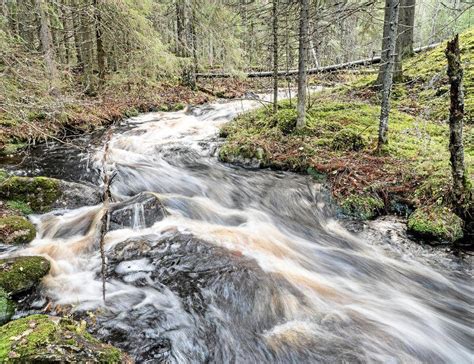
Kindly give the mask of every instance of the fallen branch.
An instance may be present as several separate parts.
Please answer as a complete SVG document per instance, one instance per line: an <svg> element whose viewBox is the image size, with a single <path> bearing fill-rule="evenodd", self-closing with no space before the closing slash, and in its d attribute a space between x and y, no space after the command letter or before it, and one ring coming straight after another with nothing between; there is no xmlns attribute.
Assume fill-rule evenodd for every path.
<svg viewBox="0 0 474 364"><path fill-rule="evenodd" d="M373 64L377 64L381 62L381 56L377 56L375 57L369 58L343 63L321 67L312 68L307 70L308 74L324 73L361 66L365 66ZM197 73L195 78L229 78L234 76L232 73ZM275 76L274 75L273 71L263 71L259 72L252 72L246 73L246 77L250 78L269 77ZM298 70L288 70L286 71L279 71L277 76L282 77L295 76L298 74ZM433 44L415 49L413 52L418 53L435 48L439 43Z"/></svg>
<svg viewBox="0 0 474 364"><path fill-rule="evenodd" d="M104 250L105 242L105 236L109 229L110 215L109 213L111 196L110 187L112 179L107 169L107 162L110 142L112 135L113 128L110 128L106 136L106 141L104 149L104 153L102 161L103 187L102 199L103 201L103 214L100 221L100 227L99 244L101 259L102 292L103 300L105 304L106 282L106 265L105 248Z"/></svg>

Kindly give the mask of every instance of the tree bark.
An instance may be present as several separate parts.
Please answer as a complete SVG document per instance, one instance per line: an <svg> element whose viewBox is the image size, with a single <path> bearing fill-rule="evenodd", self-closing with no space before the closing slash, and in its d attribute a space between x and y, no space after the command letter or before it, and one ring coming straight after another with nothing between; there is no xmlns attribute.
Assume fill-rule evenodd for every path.
<svg viewBox="0 0 474 364"><path fill-rule="evenodd" d="M382 98L380 119L377 150L381 152L384 145L388 143L387 135L389 118L390 104L390 98L393 80L394 65L396 58L396 47L398 24L400 4L400 0L386 0L386 5L389 10L389 25L388 38L389 40L387 52L387 63L385 66L381 62L381 69L383 69L382 82Z"/></svg>
<svg viewBox="0 0 474 364"><path fill-rule="evenodd" d="M464 194L467 179L464 162L463 137L464 101L463 87L462 86L463 72L460 55L459 41L459 37L457 34L454 39L448 42L445 53L448 61L448 68L447 73L449 77L450 87L450 114L449 118L450 136L449 144L451 168L453 180L453 195L458 209L460 209Z"/></svg>
<svg viewBox="0 0 474 364"><path fill-rule="evenodd" d="M82 52L81 48L82 38L80 32L80 28L79 9L77 0L71 0L71 10L70 14L72 19L72 23L74 43L76 58L76 64L83 68L83 63Z"/></svg>
<svg viewBox="0 0 474 364"><path fill-rule="evenodd" d="M40 25L40 40L44 56L45 64L50 83L51 89L55 89L57 80L57 70L55 62L55 53L52 41L52 37L49 22L49 18L47 10L47 6L44 0L36 0L37 11L39 15Z"/></svg>
<svg viewBox="0 0 474 364"><path fill-rule="evenodd" d="M397 37L396 46L396 56L394 62L394 71L393 82L401 82L403 79L403 75L402 60L409 56L413 55L413 36L415 9L415 0L398 0L400 9L399 9ZM381 59L382 66L378 75L377 85L381 85L383 81L384 68L385 68L388 62L388 56L390 24L390 9L386 0L385 5L384 23Z"/></svg>
<svg viewBox="0 0 474 364"><path fill-rule="evenodd" d="M96 45L96 49L98 70L99 86L102 87L105 81L106 65L106 54L104 49L102 36L103 36L102 26L102 22L100 4L100 0L94 0L94 15L95 25Z"/></svg>
<svg viewBox="0 0 474 364"><path fill-rule="evenodd" d="M278 108L278 67L279 63L278 56L278 0L272 0L272 24L273 46L273 111L275 115Z"/></svg>
<svg viewBox="0 0 474 364"><path fill-rule="evenodd" d="M93 29L94 21L94 9L90 0L87 0L81 9L80 14L80 21L81 25L80 29L81 37L81 53L84 70L84 79L85 93L92 96L96 94L96 81L94 73L94 67L95 63L94 56L94 46L95 30Z"/></svg>
<svg viewBox="0 0 474 364"><path fill-rule="evenodd" d="M298 72L298 92L297 115L297 119L296 128L299 129L305 127L305 114L306 92L306 86L307 76L306 69L307 57L308 35L309 0L300 0L300 13L299 36L299 49Z"/></svg>

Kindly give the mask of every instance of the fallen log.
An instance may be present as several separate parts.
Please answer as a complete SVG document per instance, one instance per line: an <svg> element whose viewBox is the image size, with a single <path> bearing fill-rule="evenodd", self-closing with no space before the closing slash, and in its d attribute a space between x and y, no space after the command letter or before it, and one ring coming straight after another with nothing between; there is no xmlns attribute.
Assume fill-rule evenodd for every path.
<svg viewBox="0 0 474 364"><path fill-rule="evenodd" d="M307 70L307 74L325 73L345 69L354 68L360 66L366 66L380 63L382 57L378 56L349 62L326 66L313 68ZM236 76L230 73L224 73L213 72L209 73L196 73L196 78L228 78ZM249 72L245 74L247 78L271 77L274 75L273 71L261 71L259 72ZM282 77L295 76L298 74L298 70L290 70L288 71L279 71L277 76ZM441 43L437 43L415 49L414 52L417 53L432 49L439 45Z"/></svg>

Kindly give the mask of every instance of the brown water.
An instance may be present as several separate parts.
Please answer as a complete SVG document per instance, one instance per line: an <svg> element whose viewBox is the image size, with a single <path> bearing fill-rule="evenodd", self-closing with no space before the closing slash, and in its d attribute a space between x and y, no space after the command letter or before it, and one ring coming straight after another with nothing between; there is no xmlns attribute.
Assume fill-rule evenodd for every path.
<svg viewBox="0 0 474 364"><path fill-rule="evenodd" d="M106 235L107 273L107 306L102 301L97 223L104 212L101 205L31 217L38 227L38 237L27 247L16 254L42 254L53 262L51 274L44 279L44 292L56 305L72 305L78 316L93 311L96 323L90 327L94 334L128 351L139 362L210 363L472 363L473 321L472 265L442 251L413 244L405 235L403 224L393 219L383 219L370 223L357 233L349 232L336 216L322 187L307 176L264 170L250 170L219 163L215 157L220 141L216 138L217 128L240 112L260 105L254 101L232 101L179 112L145 114L130 120L127 128L118 129L111 140L108 170L117 172L112 185L114 201L125 201L142 192L158 197L166 210L165 216L152 224L147 223L148 212L141 203L133 203L133 218L130 227L111 231ZM78 154L73 162L50 164L36 160L37 173L49 166L49 174L94 180L93 170L99 170L102 157L100 151Z"/></svg>

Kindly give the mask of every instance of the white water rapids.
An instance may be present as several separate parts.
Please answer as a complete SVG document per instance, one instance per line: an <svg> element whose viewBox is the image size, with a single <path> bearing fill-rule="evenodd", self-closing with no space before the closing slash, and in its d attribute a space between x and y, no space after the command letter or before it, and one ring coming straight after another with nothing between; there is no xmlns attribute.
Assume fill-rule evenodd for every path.
<svg viewBox="0 0 474 364"><path fill-rule="evenodd" d="M380 221L358 234L349 233L338 221L320 186L306 176L266 170L249 170L220 163L216 157L218 127L243 111L260 105L257 101L231 101L177 112L145 114L129 120L130 130L115 133L110 143L109 168L117 173L111 186L114 201L125 201L142 192L153 192L168 212L152 224L146 224L147 208L138 202L132 204L133 218L131 227L109 232L106 237L108 263L107 286L107 306L103 302L96 225L102 213L101 206L54 212L32 217L39 230L36 240L18 254L42 254L52 261L52 271L44 280L44 293L57 305L72 305L77 313L92 311L97 318L94 334L126 350L139 362L192 363L454 363L472 363L472 314L473 292L470 268L445 255L438 256L432 250L399 248L394 225ZM98 166L103 156L99 153L92 158Z"/></svg>

